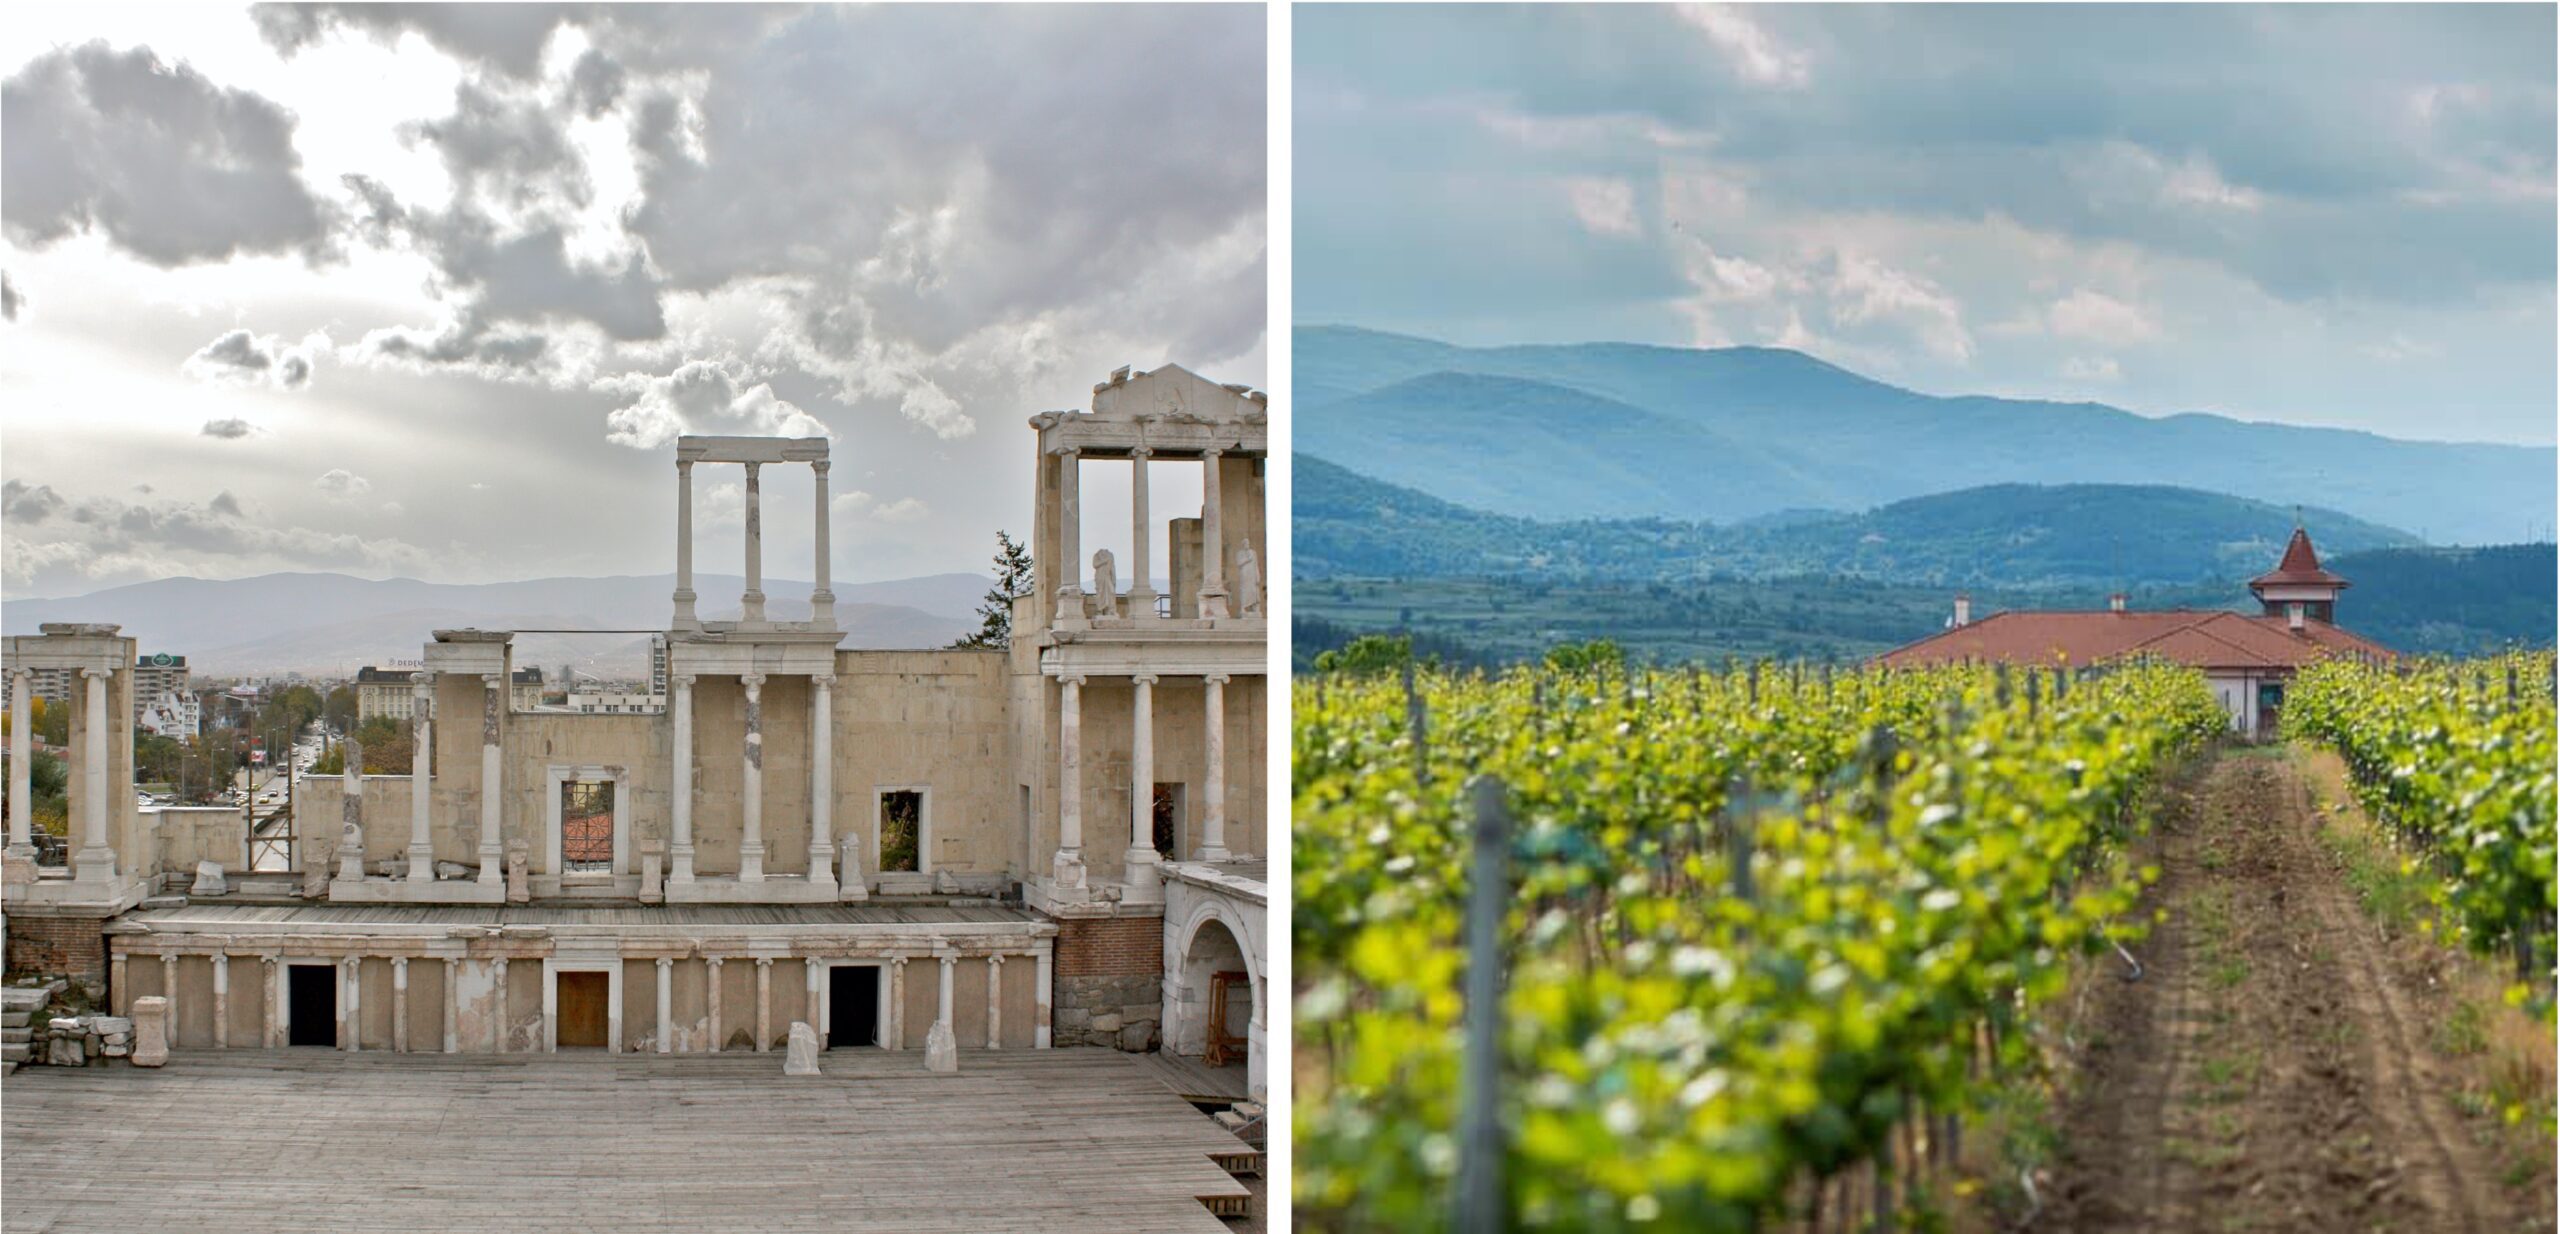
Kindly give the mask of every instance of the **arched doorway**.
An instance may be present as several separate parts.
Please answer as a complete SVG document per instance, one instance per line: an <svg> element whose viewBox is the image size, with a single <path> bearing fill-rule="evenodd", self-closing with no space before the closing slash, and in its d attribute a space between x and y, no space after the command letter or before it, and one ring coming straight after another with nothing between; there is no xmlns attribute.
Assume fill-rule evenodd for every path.
<svg viewBox="0 0 2560 1234"><path fill-rule="evenodd" d="M1258 974L1238 935L1220 913L1211 912L1196 921L1188 933L1179 967L1179 1000L1169 1040L1175 1052L1220 1064L1244 1066L1250 1049L1251 1025L1255 1022Z"/></svg>

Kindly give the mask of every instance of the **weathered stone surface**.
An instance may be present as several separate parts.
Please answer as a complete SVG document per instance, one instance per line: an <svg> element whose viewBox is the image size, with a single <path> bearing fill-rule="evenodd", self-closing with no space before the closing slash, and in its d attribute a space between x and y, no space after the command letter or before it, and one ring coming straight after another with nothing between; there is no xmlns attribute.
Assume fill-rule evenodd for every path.
<svg viewBox="0 0 2560 1234"><path fill-rule="evenodd" d="M168 1059L167 1034L168 999L160 996L148 996L134 1000L131 1017L135 1038L131 1058L134 1065L144 1067L158 1067L164 1065Z"/></svg>
<svg viewBox="0 0 2560 1234"><path fill-rule="evenodd" d="M126 1057L132 1052L132 1046L120 1040L112 1040L102 1044L101 1053L103 1057Z"/></svg>
<svg viewBox="0 0 2560 1234"><path fill-rule="evenodd" d="M819 1043L815 1030L806 1022L795 1022L790 1025L784 1073L788 1076L812 1076L821 1074L817 1060Z"/></svg>
<svg viewBox="0 0 2560 1234"><path fill-rule="evenodd" d="M208 896L225 895L228 890L223 868L219 862L205 861L198 864L195 877L190 889L190 895Z"/></svg>
<svg viewBox="0 0 2560 1234"><path fill-rule="evenodd" d="M1146 1052L1155 1045L1156 1031L1156 1022L1152 1020L1142 1020L1127 1024L1119 1033L1117 1042L1118 1048L1126 1052Z"/></svg>
<svg viewBox="0 0 2560 1234"><path fill-rule="evenodd" d="M460 879L472 876L475 872L472 867L457 862L445 861L438 861L433 864L434 875L439 879Z"/></svg>
<svg viewBox="0 0 2560 1234"><path fill-rule="evenodd" d="M50 1065L76 1067L85 1065L87 1061L81 1038L76 1035L55 1035L48 1042L47 1061Z"/></svg>
<svg viewBox="0 0 2560 1234"><path fill-rule="evenodd" d="M90 1021L92 1030L104 1036L126 1036L135 1030L135 1020L131 1017L97 1016Z"/></svg>
<svg viewBox="0 0 2560 1234"><path fill-rule="evenodd" d="M1090 1032L1101 1034L1114 1034L1120 1031L1123 1026L1123 1017L1116 1011L1091 1015L1087 1026Z"/></svg>
<svg viewBox="0 0 2560 1234"><path fill-rule="evenodd" d="M925 1066L928 1071L944 1073L956 1073L959 1068L955 1035L948 1025L938 1020L930 1026L925 1053Z"/></svg>

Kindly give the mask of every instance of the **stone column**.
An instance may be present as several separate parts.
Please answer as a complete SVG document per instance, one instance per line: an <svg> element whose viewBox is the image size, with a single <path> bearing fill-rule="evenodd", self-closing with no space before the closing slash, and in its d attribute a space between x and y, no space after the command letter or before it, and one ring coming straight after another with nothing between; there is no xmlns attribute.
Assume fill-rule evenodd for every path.
<svg viewBox="0 0 2560 1234"><path fill-rule="evenodd" d="M85 681L85 741L82 755L84 792L83 813L85 821L83 843L75 858L75 877L81 882L112 882L116 875L116 857L109 840L108 781L108 734L114 719L110 712L108 685L112 669L86 668L79 670Z"/></svg>
<svg viewBox="0 0 2560 1234"><path fill-rule="evenodd" d="M1146 903L1160 894L1160 879L1156 867L1160 859L1152 837L1153 739L1152 688L1158 679L1152 674L1139 673L1133 676L1133 740L1131 762L1131 787L1130 842L1124 857L1124 881L1129 897Z"/></svg>
<svg viewBox="0 0 2560 1234"><path fill-rule="evenodd" d="M675 611L673 625L678 629L695 629L699 627L692 573L692 522L691 479L692 461L679 458L676 463L678 476L677 541L676 551L677 577L673 599Z"/></svg>
<svg viewBox="0 0 2560 1234"><path fill-rule="evenodd" d="M1148 466L1153 451L1143 446L1131 450L1133 477L1132 500L1133 533L1131 586L1129 600L1129 615L1133 621L1151 619L1155 616L1155 593L1151 581L1150 524Z"/></svg>
<svg viewBox="0 0 2560 1234"><path fill-rule="evenodd" d="M30 713L33 675L31 670L22 667L11 670L7 857L31 862L34 858L31 786L32 734Z"/></svg>
<svg viewBox="0 0 2560 1234"><path fill-rule="evenodd" d="M812 463L815 485L815 585L811 597L813 625L824 630L835 627L834 596L831 587L831 562L829 490L829 461L821 459Z"/></svg>
<svg viewBox="0 0 2560 1234"><path fill-rule="evenodd" d="M360 1052L360 957L348 957L340 962L343 976L342 1024L341 1028L342 1048L351 1053Z"/></svg>
<svg viewBox="0 0 2560 1234"><path fill-rule="evenodd" d="M759 1053L769 1052L771 1039L770 1021L771 1013L771 958L758 956L755 960L757 972L757 1007L755 1051Z"/></svg>
<svg viewBox="0 0 2560 1234"><path fill-rule="evenodd" d="M760 463L745 463L745 591L741 598L741 623L761 623L766 620L765 597L762 587L760 497Z"/></svg>
<svg viewBox="0 0 2560 1234"><path fill-rule="evenodd" d="M1080 508L1078 491L1080 451L1070 446L1058 452L1059 480L1059 553L1055 621L1082 620L1084 616L1082 573L1083 567L1080 551Z"/></svg>
<svg viewBox="0 0 2560 1234"><path fill-rule="evenodd" d="M110 978L109 1005L113 1014L124 1015L131 1005L132 995L129 986L129 958L124 952L114 952L110 959Z"/></svg>
<svg viewBox="0 0 2560 1234"><path fill-rule="evenodd" d="M459 1053L458 1028L458 1009L459 995L458 980L459 962L457 958L447 957L442 960L441 977L443 988L442 1050L446 1054Z"/></svg>
<svg viewBox="0 0 2560 1234"><path fill-rule="evenodd" d="M671 809L673 835L670 846L671 868L667 882L676 887L694 883L694 849L692 834L693 780L693 674L672 674L671 683L672 754Z"/></svg>
<svg viewBox="0 0 2560 1234"><path fill-rule="evenodd" d="M408 859L407 880L415 885L434 881L434 855L430 822L431 782L430 778L433 735L434 674L420 670L413 688L412 736L414 745L411 802L412 813Z"/></svg>
<svg viewBox="0 0 2560 1234"><path fill-rule="evenodd" d="M509 1023L507 1007L508 1002L507 957L502 956L492 959L495 1012L492 1023L492 1053L502 1054L506 1052Z"/></svg>
<svg viewBox="0 0 2560 1234"><path fill-rule="evenodd" d="M810 837L807 881L819 887L832 899L837 886L833 865L832 800L832 674L811 675Z"/></svg>
<svg viewBox="0 0 2560 1234"><path fill-rule="evenodd" d="M1222 862L1232 859L1225 845L1226 782L1224 689L1230 679L1227 674L1212 674L1204 677L1205 773L1202 841L1194 859L1205 862Z"/></svg>
<svg viewBox="0 0 2560 1234"><path fill-rule="evenodd" d="M659 956L655 961L656 973L656 1007L657 1019L655 1053L668 1054L673 1053L672 1032L672 1003L671 990L672 958Z"/></svg>
<svg viewBox="0 0 2560 1234"><path fill-rule="evenodd" d="M762 790L763 736L761 730L761 687L766 678L762 674L750 673L741 676L745 694L745 733L743 745L742 798L742 833L738 881L743 884L759 883L763 880Z"/></svg>
<svg viewBox="0 0 2560 1234"><path fill-rule="evenodd" d="M989 1050L1000 1049L1002 988L1001 981L1001 971L1004 957L1000 954L989 954L988 960L987 1046Z"/></svg>
<svg viewBox="0 0 2560 1234"><path fill-rule="evenodd" d="M822 1000L822 961L815 956L804 959L805 981L804 1013L809 1024L819 1035L821 1049L825 1048L829 1034L828 1011Z"/></svg>
<svg viewBox="0 0 2560 1234"><path fill-rule="evenodd" d="M952 1034L954 1029L953 1006L953 982L957 956L952 953L946 952L938 956L938 1000L937 1023L946 1034Z"/></svg>
<svg viewBox="0 0 2560 1234"><path fill-rule="evenodd" d="M888 983L889 1009L889 1039L885 1044L888 1049L902 1050L904 1045L904 1028L906 1000L904 990L904 972L909 959L904 956L895 956L890 959Z"/></svg>
<svg viewBox="0 0 2560 1234"><path fill-rule="evenodd" d="M218 951L211 956L212 968L212 1003L213 1013L212 1044L215 1049L227 1049L228 987L228 954Z"/></svg>
<svg viewBox="0 0 2560 1234"><path fill-rule="evenodd" d="M1215 619L1229 616L1222 537L1221 475L1223 452L1213 447L1203 451L1203 551L1202 574L1198 592L1198 612L1201 617Z"/></svg>
<svg viewBox="0 0 2560 1234"><path fill-rule="evenodd" d="M1045 948L1036 952L1034 988L1034 1048L1051 1049L1052 1019L1052 952Z"/></svg>
<svg viewBox="0 0 2560 1234"><path fill-rule="evenodd" d="M173 1015L175 1011L175 988L177 980L178 956L176 952L163 952L160 957L163 970L163 979L161 995L168 1001ZM174 1018L170 1023L175 1024Z"/></svg>
<svg viewBox="0 0 2560 1234"><path fill-rule="evenodd" d="M281 1048L284 1043L282 1028L282 1010L285 1004L284 979L284 966L279 954L260 955L262 986L265 992L261 1029L262 1045L269 1049Z"/></svg>
<svg viewBox="0 0 2560 1234"><path fill-rule="evenodd" d="M709 1035L709 1053L722 1053L724 1029L722 1009L722 969L724 961L722 957L706 957L707 978L706 995Z"/></svg>
<svg viewBox="0 0 2560 1234"><path fill-rule="evenodd" d="M492 888L504 886L504 860L500 837L503 793L500 736L501 716L506 704L507 675L501 674L482 676L484 690L483 739L480 782L481 831L478 851L479 865L478 882Z"/></svg>
<svg viewBox="0 0 2560 1234"><path fill-rule="evenodd" d="M1060 722L1059 819L1059 846L1053 864L1053 879L1061 888L1082 889L1086 882L1086 866L1081 853L1081 760L1080 691L1085 679L1079 675L1063 675L1059 678Z"/></svg>
<svg viewBox="0 0 2560 1234"><path fill-rule="evenodd" d="M408 957L396 956L391 959L393 979L392 1032L392 1050L397 1053L410 1053L408 1021Z"/></svg>
<svg viewBox="0 0 2560 1234"><path fill-rule="evenodd" d="M362 817L363 797L362 745L351 736L341 741L344 766L342 778L342 823L337 876L340 880L360 882L364 879L364 847Z"/></svg>

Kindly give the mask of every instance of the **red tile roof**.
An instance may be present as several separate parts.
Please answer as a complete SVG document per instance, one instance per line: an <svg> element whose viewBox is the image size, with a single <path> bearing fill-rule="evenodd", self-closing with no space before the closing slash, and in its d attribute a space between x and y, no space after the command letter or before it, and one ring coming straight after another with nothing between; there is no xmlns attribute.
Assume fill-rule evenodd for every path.
<svg viewBox="0 0 2560 1234"><path fill-rule="evenodd" d="M1896 667L1961 662L2003 662L2025 665L2080 667L2145 654L2208 669L2290 669L2332 654L2395 655L2387 648L2325 622L2308 619L2298 634L2283 617L2252 616L2220 610L2112 611L2023 611L2004 612L1915 642L1878 656L1876 663Z"/></svg>
<svg viewBox="0 0 2560 1234"><path fill-rule="evenodd" d="M2342 588L2349 586L2348 580L2324 569L2306 531L2298 526L2293 532L2282 557L2275 569L2252 580L2250 586L2254 588L2269 585L2327 585Z"/></svg>

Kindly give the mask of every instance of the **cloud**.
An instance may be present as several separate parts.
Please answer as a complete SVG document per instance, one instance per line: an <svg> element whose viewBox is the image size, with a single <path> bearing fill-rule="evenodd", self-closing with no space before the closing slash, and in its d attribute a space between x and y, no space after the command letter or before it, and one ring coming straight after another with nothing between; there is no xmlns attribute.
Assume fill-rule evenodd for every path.
<svg viewBox="0 0 2560 1234"><path fill-rule="evenodd" d="M2058 372L2064 379L2092 382L2119 382L2123 375L2118 361L2111 357L2101 356L2091 357L2073 356L2065 359Z"/></svg>
<svg viewBox="0 0 2560 1234"><path fill-rule="evenodd" d="M118 247L156 266L173 267L249 254L295 254L317 261L332 253L332 208L312 196L300 179L292 115L255 93L218 86L186 64L167 65L146 47L118 53L102 41L40 55L0 85L0 222L11 242L38 250L74 234L95 230Z"/></svg>
<svg viewBox="0 0 2560 1234"><path fill-rule="evenodd" d="M1636 212L1633 185L1626 180L1577 177L1568 181L1566 187L1575 215L1585 229L1595 235L1616 236L1636 236L1641 228Z"/></svg>
<svg viewBox="0 0 2560 1234"><path fill-rule="evenodd" d="M835 435L824 423L776 395L765 381L748 384L747 376L718 361L698 360L684 363L663 378L633 374L598 382L595 388L636 396L634 401L607 414L608 441L638 449L655 449L688 432L722 431L799 437Z"/></svg>
<svg viewBox="0 0 2560 1234"><path fill-rule="evenodd" d="M372 486L369 481L342 468L334 468L318 477L312 484L315 489L335 499L348 500L370 491Z"/></svg>
<svg viewBox="0 0 2560 1234"><path fill-rule="evenodd" d="M30 486L21 481L12 479L0 484L0 511L4 511L9 520L29 524L40 524L67 504L50 486Z"/></svg>
<svg viewBox="0 0 2560 1234"><path fill-rule="evenodd" d="M920 522L929 517L930 509L920 498L909 497L883 502L867 492L857 490L836 496L830 503L830 510L838 515L863 519L876 523L899 524Z"/></svg>
<svg viewBox="0 0 2560 1234"><path fill-rule="evenodd" d="M2048 329L2057 337L2118 345L2136 344L2155 340L2162 334L2159 326L2146 311L2134 304L2086 287L2052 303L2045 316Z"/></svg>
<svg viewBox="0 0 2560 1234"><path fill-rule="evenodd" d="M129 503L113 498L90 498L67 502L41 487L31 489L12 480L0 496L9 506L6 561L0 579L17 586L55 586L112 579L185 576L232 577L274 569L328 569L418 573L434 567L438 556L397 538L370 538L347 532L262 524L249 518L238 500L226 491L207 502L167 501ZM50 512L68 509L67 519L25 519L14 512L26 501L45 501Z"/></svg>
<svg viewBox="0 0 2560 1234"><path fill-rule="evenodd" d="M2365 345L2359 349L2363 354L2388 363L2398 363L2413 360L2442 358L2444 350L2441 346L2395 332L2382 342Z"/></svg>
<svg viewBox="0 0 2560 1234"><path fill-rule="evenodd" d="M239 440L263 431L243 419L234 417L207 421L199 431L202 436L225 440Z"/></svg>
<svg viewBox="0 0 2560 1234"><path fill-rule="evenodd" d="M15 321L26 302L24 296L11 280L6 271L0 271L0 320Z"/></svg>
<svg viewBox="0 0 2560 1234"><path fill-rule="evenodd" d="M1810 76L1808 58L1802 52L1784 46L1770 33L1739 8L1722 4L1695 3L1678 5L1678 16L1703 34L1745 81L1764 86L1795 87L1806 85Z"/></svg>
<svg viewBox="0 0 2560 1234"><path fill-rule="evenodd" d="M300 390L311 384L314 354L327 348L326 336L316 334L300 344L288 344L275 335L258 336L246 329L232 329L207 344L182 364L182 369L198 379L251 384L269 384L280 390Z"/></svg>

